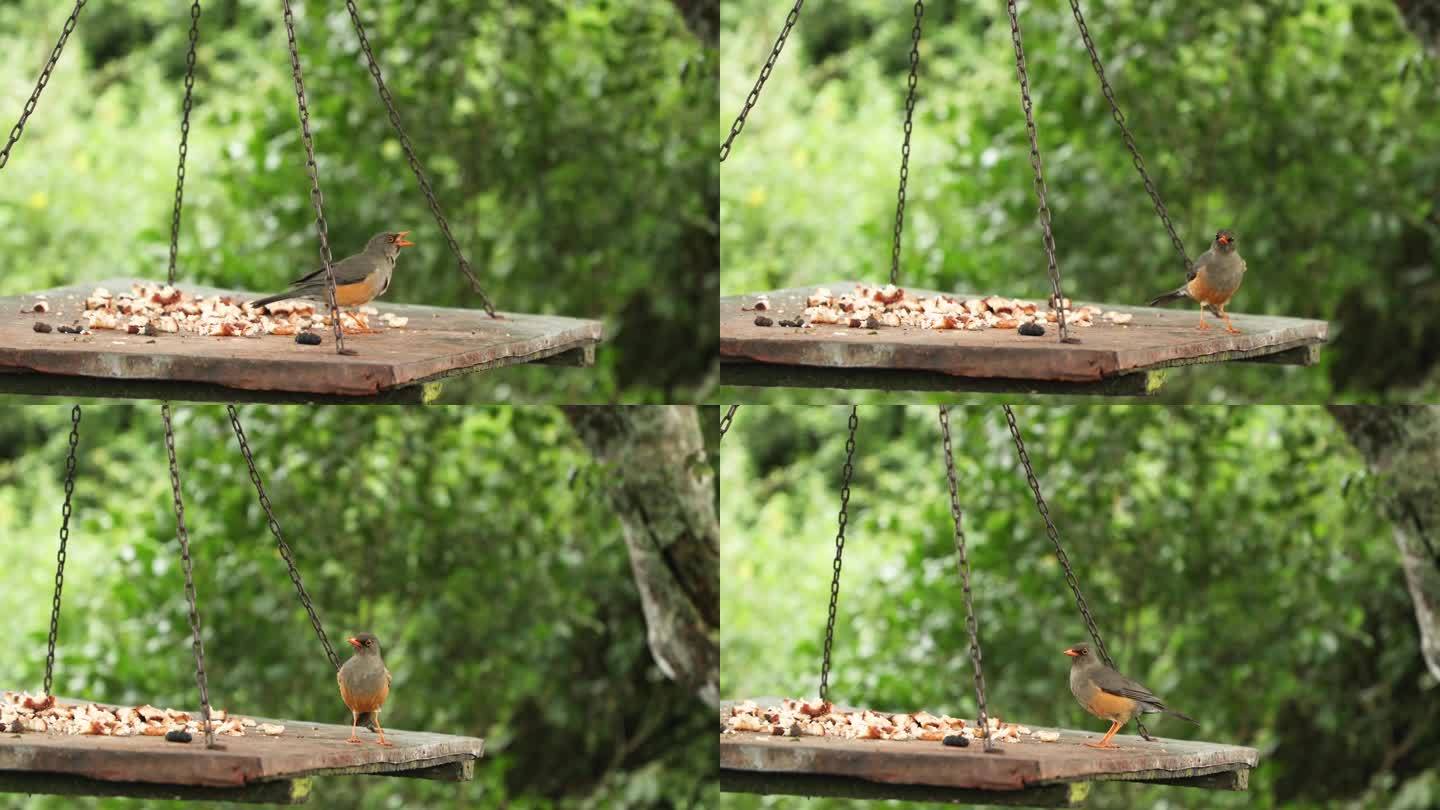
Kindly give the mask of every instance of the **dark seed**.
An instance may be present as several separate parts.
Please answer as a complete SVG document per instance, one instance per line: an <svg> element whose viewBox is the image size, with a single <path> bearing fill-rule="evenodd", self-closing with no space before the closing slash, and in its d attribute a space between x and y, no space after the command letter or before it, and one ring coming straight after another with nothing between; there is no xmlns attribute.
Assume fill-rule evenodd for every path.
<svg viewBox="0 0 1440 810"><path fill-rule="evenodd" d="M774 322L771 318L761 315L756 317L754 321L755 325L763 327L773 326Z"/></svg>
<svg viewBox="0 0 1440 810"><path fill-rule="evenodd" d="M1039 324L1034 322L1028 322L1020 325L1018 330L1021 335L1034 337L1043 336L1045 333L1045 328Z"/></svg>
<svg viewBox="0 0 1440 810"><path fill-rule="evenodd" d="M864 327L868 329L877 329L880 325L879 321L873 316L871 316L865 321Z"/></svg>
<svg viewBox="0 0 1440 810"><path fill-rule="evenodd" d="M66 334L80 334L82 330L79 326L71 325L63 325L57 328L58 332Z"/></svg>
<svg viewBox="0 0 1440 810"><path fill-rule="evenodd" d="M49 333L52 331L52 327L46 323L37 321L33 325L33 330L38 333Z"/></svg>
<svg viewBox="0 0 1440 810"><path fill-rule="evenodd" d="M788 735L791 737L797 737L801 736L801 727L798 722L794 722L788 729Z"/></svg>
<svg viewBox="0 0 1440 810"><path fill-rule="evenodd" d="M188 743L192 741L192 736L189 732L182 730L174 730L167 733L165 736L166 741L182 743Z"/></svg>
<svg viewBox="0 0 1440 810"><path fill-rule="evenodd" d="M297 344L310 345L320 345L322 341L321 336L313 332L307 331L298 333L295 340Z"/></svg>
<svg viewBox="0 0 1440 810"><path fill-rule="evenodd" d="M159 332L152 323L147 323L140 334L151 337L157 336Z"/></svg>
<svg viewBox="0 0 1440 810"><path fill-rule="evenodd" d="M968 747L970 743L969 738L958 734L953 735L948 735L943 738L943 745L955 747Z"/></svg>
<svg viewBox="0 0 1440 810"><path fill-rule="evenodd" d="M9 725L8 730L11 733L22 733L25 729L17 718Z"/></svg>

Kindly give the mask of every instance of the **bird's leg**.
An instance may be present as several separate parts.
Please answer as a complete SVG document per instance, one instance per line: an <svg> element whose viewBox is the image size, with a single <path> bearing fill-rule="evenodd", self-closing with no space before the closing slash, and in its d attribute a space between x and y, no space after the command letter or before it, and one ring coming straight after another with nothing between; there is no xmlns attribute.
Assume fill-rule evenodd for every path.
<svg viewBox="0 0 1440 810"><path fill-rule="evenodd" d="M379 713L378 711L374 713L374 720L379 736L378 745L389 747L394 745L393 744L385 740L383 729L379 720Z"/></svg>
<svg viewBox="0 0 1440 810"><path fill-rule="evenodd" d="M1226 327L1226 331L1232 334L1242 334L1241 330L1235 328L1231 322L1227 313L1225 313L1223 304L1219 309L1220 315L1224 320Z"/></svg>
<svg viewBox="0 0 1440 810"><path fill-rule="evenodd" d="M1203 303L1201 306L1199 326L1197 328L1202 331L1207 330L1210 328L1208 324L1205 320L1206 308Z"/></svg>
<svg viewBox="0 0 1440 810"><path fill-rule="evenodd" d="M358 712L352 711L352 734L346 741L347 743L356 744L362 744L362 740L358 736L356 732L356 727L358 723Z"/></svg>
<svg viewBox="0 0 1440 810"><path fill-rule="evenodd" d="M1119 747L1110 742L1111 739L1122 725L1120 723L1112 720L1112 725L1100 741L1096 742L1087 742L1083 744L1088 747L1105 749L1108 748L1117 748Z"/></svg>

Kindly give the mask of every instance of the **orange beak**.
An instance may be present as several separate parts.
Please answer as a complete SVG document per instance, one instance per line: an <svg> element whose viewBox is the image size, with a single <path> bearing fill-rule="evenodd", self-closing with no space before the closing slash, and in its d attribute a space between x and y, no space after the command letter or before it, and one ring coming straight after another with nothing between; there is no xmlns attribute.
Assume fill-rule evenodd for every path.
<svg viewBox="0 0 1440 810"><path fill-rule="evenodd" d="M1229 236L1221 235L1216 238L1222 245L1228 245L1230 242Z"/></svg>
<svg viewBox="0 0 1440 810"><path fill-rule="evenodd" d="M399 232L398 231L395 244L399 247L407 247L414 246L414 243L409 241L405 238L411 231L407 231Z"/></svg>
<svg viewBox="0 0 1440 810"><path fill-rule="evenodd" d="M1078 657L1079 653L1074 650L1074 648L1071 648L1064 650L1064 654L1071 657Z"/></svg>
<svg viewBox="0 0 1440 810"><path fill-rule="evenodd" d="M361 646L360 642L354 637L350 637L345 640L353 647L358 650Z"/></svg>

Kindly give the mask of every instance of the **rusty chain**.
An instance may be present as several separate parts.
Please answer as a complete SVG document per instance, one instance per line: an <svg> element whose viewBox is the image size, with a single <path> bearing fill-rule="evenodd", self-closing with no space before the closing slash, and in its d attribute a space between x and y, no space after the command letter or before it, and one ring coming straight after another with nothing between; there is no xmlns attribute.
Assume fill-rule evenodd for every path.
<svg viewBox="0 0 1440 810"><path fill-rule="evenodd" d="M1044 179L1036 125L1034 121L1032 100L1029 91L1028 71L1025 60L1016 0L1006 0L1011 28L1011 34L1016 60L1017 74L1030 147L1030 157L1034 178L1034 186L1038 200L1038 211L1043 243L1048 263L1047 270L1052 287L1051 308L1057 312L1058 336L1063 343L1079 343L1078 338L1069 338L1067 325L1065 301L1062 290L1061 275L1057 260L1050 212L1046 198L1046 185Z"/></svg>
<svg viewBox="0 0 1440 810"><path fill-rule="evenodd" d="M69 37L77 24L79 16L88 0L77 0L47 61L43 68L34 90L25 104L21 115L11 131L4 147L0 149L0 170L6 166L12 149L21 137L26 123L35 110L42 92L48 83Z"/></svg>
<svg viewBox="0 0 1440 810"><path fill-rule="evenodd" d="M76 454L79 438L79 429L81 418L81 408L78 404L72 407L68 453L66 462L64 488L65 495L62 510L62 524L59 531L59 545L57 555L57 563L44 678L44 694L48 697L52 695L53 673L64 578L64 568L66 562L77 460Z"/></svg>
<svg viewBox="0 0 1440 810"><path fill-rule="evenodd" d="M478 293L486 313L493 318L500 318L480 283L458 243L452 233L431 185L419 161L412 144L403 127L391 93L386 85L362 23L354 0L346 0L346 6L379 95L387 109L389 119L436 222L458 262L459 268L469 281L474 292Z"/></svg>
<svg viewBox="0 0 1440 810"><path fill-rule="evenodd" d="M1104 664L1114 669L1115 665L1106 648L1090 609L1084 598L1069 559L1062 546L1059 535L1041 491L1039 482L1024 443L1013 409L1008 404L1002 407L1017 451L1017 456L1022 466L1038 510L1046 526L1046 530L1063 570L1068 585L1072 591L1088 632L1094 642ZM1145 727L1137 717L1136 722L1142 736L1151 739Z"/></svg>
<svg viewBox="0 0 1440 810"><path fill-rule="evenodd" d="M1140 176L1156 212L1168 234L1173 246L1182 259L1187 272L1192 268L1192 261L1172 223L1165 205L1154 185L1106 76L1104 69L1080 7L1078 0L1070 0L1071 8L1083 41L1087 49L1093 69L1099 80L1102 91L1110 106L1112 117L1119 128L1124 142L1132 157L1132 162Z"/></svg>
<svg viewBox="0 0 1440 810"><path fill-rule="evenodd" d="M848 506L850 495L850 485L853 472L853 461L856 444L855 438L858 421L857 406L852 406L848 424L848 437L846 445L846 459L842 471L841 501L838 516L838 523L826 629L824 641L819 696L822 701L828 701L828 679L831 666L831 657L837 610L843 551L845 542L845 532L848 522Z"/></svg>
<svg viewBox="0 0 1440 810"><path fill-rule="evenodd" d="M916 100L916 90L918 81L919 47L924 9L923 0L916 0L914 11L915 22L912 28L909 75L903 127L902 156L899 177L890 280L890 284L898 284L898 280L908 176L908 162L911 150L912 121Z"/></svg>
<svg viewBox="0 0 1440 810"><path fill-rule="evenodd" d="M327 282L327 297L330 309L337 354L353 355L358 353L345 347L337 296L332 254L328 240L328 227L323 208L324 203L314 151L313 140L309 125L309 117L294 25L293 14L290 0L282 0L284 22L287 34L293 81L296 94L303 142L306 153L306 169L311 181L311 198L316 217L316 224L320 245L320 255Z"/></svg>
<svg viewBox="0 0 1440 810"><path fill-rule="evenodd" d="M191 7L191 24L187 57L187 66L184 84L185 90L182 108L181 136L177 169L177 180L172 221L172 228L168 272L168 283L174 285L176 278L179 233L181 225L181 215L183 203L183 191L186 171L185 167L188 150L188 137L190 126L198 34L198 28L201 12L200 0L194 0Z"/></svg>
<svg viewBox="0 0 1440 810"><path fill-rule="evenodd" d="M201 701L201 708L207 748L215 747L207 680L204 664L204 653L192 569L188 531L184 520L184 509L169 401L162 404L162 417L176 522L176 530L181 552L182 569L185 581L185 593L192 632L192 647L196 664L196 678Z"/></svg>
<svg viewBox="0 0 1440 810"><path fill-rule="evenodd" d="M980 643L978 637L978 623L973 605L969 565L963 529L963 519L958 496L958 485L953 453L947 405L938 407L945 464L948 481L952 517L954 524L954 540L957 557L957 566L961 580L967 627L977 700L979 726L984 735L984 750L988 753L998 752L989 729Z"/></svg>
<svg viewBox="0 0 1440 810"><path fill-rule="evenodd" d="M730 153L733 143L745 126L748 115L758 102L761 91L779 58L788 37L798 19L804 0L796 0L793 7L787 15L784 25L776 40L771 52L759 73L756 82L747 97L738 116L732 124L729 134L720 147L720 162L724 162Z"/></svg>
<svg viewBox="0 0 1440 810"><path fill-rule="evenodd" d="M239 420L236 406L227 404L227 412L241 452L247 465L250 479L256 490L259 502L266 516L268 527L287 566L289 574L302 604L321 643L331 663L338 670L342 664L331 644L304 585L291 548L283 538L280 526L274 514L271 502L265 490L244 431Z"/></svg>
<svg viewBox="0 0 1440 810"><path fill-rule="evenodd" d="M720 427L720 437L722 440L728 431L735 415L738 409L739 405L730 405L721 420Z"/></svg>

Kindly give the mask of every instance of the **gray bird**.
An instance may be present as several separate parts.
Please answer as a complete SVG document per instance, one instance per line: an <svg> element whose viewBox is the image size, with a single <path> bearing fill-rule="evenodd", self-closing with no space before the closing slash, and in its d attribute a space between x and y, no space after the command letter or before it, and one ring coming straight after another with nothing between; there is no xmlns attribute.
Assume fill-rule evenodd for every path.
<svg viewBox="0 0 1440 810"><path fill-rule="evenodd" d="M366 631L346 640L356 652L338 671L337 679L342 699L352 712L352 734L345 742L359 744L363 741L356 735L356 728L362 721L362 716L372 718L379 735L379 745L388 746L393 745L385 740L383 729L379 721L379 715L390 691L391 675L384 663L378 638Z"/></svg>
<svg viewBox="0 0 1440 810"><path fill-rule="evenodd" d="M1077 644L1063 651L1072 658L1069 685L1074 698L1091 714L1111 721L1111 727L1099 742L1086 742L1086 746L1097 748L1116 748L1111 739L1120 728L1139 715L1147 713L1168 713L1193 723L1198 722L1177 711L1167 708L1162 701L1145 687L1110 668L1093 655L1087 644Z"/></svg>
<svg viewBox="0 0 1440 810"><path fill-rule="evenodd" d="M369 240L364 251L331 264L335 276L337 304L342 307L364 305L383 294L388 290L401 248L415 245L405 238L410 231L379 233ZM251 301L251 306L255 308L279 301L295 298L326 298L327 280L323 267L291 282L288 292Z"/></svg>
<svg viewBox="0 0 1440 810"><path fill-rule="evenodd" d="M1224 309L1240 286L1246 271L1246 263L1237 252L1235 234L1222 228L1216 235L1212 247L1196 259L1187 275L1187 282L1177 289L1151 300L1147 306L1154 306L1187 297L1201 304L1202 308L1199 330L1209 329L1203 314L1206 308L1224 320L1227 332L1234 334L1241 333L1231 323Z"/></svg>

